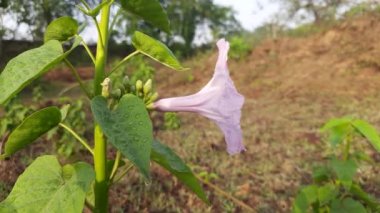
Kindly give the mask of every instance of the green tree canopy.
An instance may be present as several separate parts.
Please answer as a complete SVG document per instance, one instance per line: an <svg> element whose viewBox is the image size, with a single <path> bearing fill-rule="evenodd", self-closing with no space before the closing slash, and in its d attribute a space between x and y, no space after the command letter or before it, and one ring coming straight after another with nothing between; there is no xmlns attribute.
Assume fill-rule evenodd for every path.
<svg viewBox="0 0 380 213"><path fill-rule="evenodd" d="M317 23L328 20L335 20L336 16L338 12L341 8L349 5L355 2L355 0L273 0L281 3L285 7L287 11L287 15L292 19L296 18L297 16L301 15L301 18L312 17L314 22Z"/></svg>
<svg viewBox="0 0 380 213"><path fill-rule="evenodd" d="M237 32L241 30L241 26L235 17L235 14L232 8L215 4L212 0L162 0L161 2L167 12L171 22L171 28L172 34L170 35L158 30L153 29L149 24L127 14L123 14L123 16L127 16L127 19L123 18L117 24L118 26L113 35L119 39L124 39L130 36L134 29L139 29L154 37L159 38L172 47L174 46L182 48L182 54L187 55L191 54L195 38L199 29L210 32L213 37L224 36ZM129 31L124 30L129 28Z"/></svg>

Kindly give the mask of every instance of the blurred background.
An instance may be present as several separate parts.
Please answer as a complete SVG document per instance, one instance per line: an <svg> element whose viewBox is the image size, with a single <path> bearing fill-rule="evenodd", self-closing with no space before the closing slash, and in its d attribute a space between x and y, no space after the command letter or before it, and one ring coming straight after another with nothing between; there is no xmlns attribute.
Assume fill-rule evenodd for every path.
<svg viewBox="0 0 380 213"><path fill-rule="evenodd" d="M126 13L115 21L115 27L111 34L109 68L118 63L124 56L133 51L129 40L135 29L159 39L167 45L189 70L181 73L168 70L145 57L136 57L114 74L114 83L128 75L133 81L155 79L155 87L161 97L183 96L197 92L212 76L217 56L215 45L217 39L224 37L230 41L229 68L236 87L246 97L242 118L242 126L247 152L232 157L227 154L223 136L214 123L198 115L186 113L152 113L156 137L173 148L193 169L195 173L212 183L258 212L289 212L299 187L311 183L311 173L313 166L324 162L330 151L326 136L319 131L321 126L332 117L348 116L367 120L380 130L380 1L374 0L160 0L171 21L172 34L167 34ZM211 201L211 206L204 204L168 173L153 165L153 183L146 185L136 170L111 190L111 212L247 212L242 206L205 184L205 189ZM0 0L0 63L1 71L9 60L22 52L42 44L44 29L55 18L68 15L76 18L86 28L80 33L95 53L96 41L96 27L75 7L80 1L68 0ZM28 115L40 108L54 104L60 106L69 103L73 105L66 120L72 128L91 141L91 117L88 101L82 97L75 81L67 67L60 65L35 82L0 110L0 139L3 138ZM71 162L84 158L90 159L72 137L60 129L55 129L47 134L44 139L8 160L0 163L0 201L6 197L17 177L35 157L45 153L54 153L60 156L62 162ZM380 199L380 156L366 143L357 143L358 147L374 160L374 164L369 164L360 169L358 180L370 194ZM70 61L77 66L81 77L86 80L93 78L93 69L90 59L83 48L77 48L70 56ZM88 0L89 5L95 5L96 0ZM110 158L116 152L110 147Z"/></svg>

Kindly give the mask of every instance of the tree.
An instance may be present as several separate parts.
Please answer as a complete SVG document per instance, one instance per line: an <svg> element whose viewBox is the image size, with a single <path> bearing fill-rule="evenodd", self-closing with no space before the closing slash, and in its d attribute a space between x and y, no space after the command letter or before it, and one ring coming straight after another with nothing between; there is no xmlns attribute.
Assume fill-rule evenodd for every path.
<svg viewBox="0 0 380 213"><path fill-rule="evenodd" d="M286 7L289 18L294 19L303 14L305 16L303 18L312 16L314 23L319 23L323 21L330 20L335 20L339 9L353 2L353 0L274 0L279 2Z"/></svg>
<svg viewBox="0 0 380 213"><path fill-rule="evenodd" d="M43 32L46 27L52 20L61 16L74 16L79 18L80 14L76 8L76 6L79 1L69 0L32 0L34 1L26 0L1 0L2 11L2 15L7 14L13 16L18 27L22 24L26 24L28 28L30 36L32 40L37 41L43 40ZM8 36L13 37L17 29L2 29ZM97 0L92 0L88 3L92 4Z"/></svg>
<svg viewBox="0 0 380 213"><path fill-rule="evenodd" d="M118 31L113 34L119 40L125 40L135 29L139 29L155 37L159 38L171 47L176 46L178 48L182 49L182 55L190 55L193 49L193 44L198 30L201 28L211 31L213 37L225 36L241 30L241 25L236 19L232 8L214 4L213 0L162 0L161 2L165 9L171 21L171 26L172 34L169 35L159 30L154 30L149 24L130 16L130 14L122 14L128 17L129 22L125 21L119 22L117 27ZM127 32L123 29L130 29Z"/></svg>

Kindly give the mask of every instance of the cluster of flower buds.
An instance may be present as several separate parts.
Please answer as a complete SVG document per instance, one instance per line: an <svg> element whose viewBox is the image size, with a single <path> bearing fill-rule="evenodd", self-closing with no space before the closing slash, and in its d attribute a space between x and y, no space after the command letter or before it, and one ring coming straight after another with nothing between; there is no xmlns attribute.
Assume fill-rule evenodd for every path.
<svg viewBox="0 0 380 213"><path fill-rule="evenodd" d="M135 95L139 97L143 100L145 104L148 109L153 109L154 107L153 103L157 100L158 96L158 93L153 90L152 84L152 80L150 79L148 79L144 84L141 80L137 80L135 86L136 90L135 91Z"/></svg>
<svg viewBox="0 0 380 213"><path fill-rule="evenodd" d="M158 97L158 93L153 90L152 84L152 80L148 79L145 83L143 81L139 80L137 80L134 85L128 77L127 75L123 80L122 85L112 91L110 95L113 98L117 100L121 98L124 94L133 94L142 99L148 109L153 109L153 105L154 101L156 101Z"/></svg>

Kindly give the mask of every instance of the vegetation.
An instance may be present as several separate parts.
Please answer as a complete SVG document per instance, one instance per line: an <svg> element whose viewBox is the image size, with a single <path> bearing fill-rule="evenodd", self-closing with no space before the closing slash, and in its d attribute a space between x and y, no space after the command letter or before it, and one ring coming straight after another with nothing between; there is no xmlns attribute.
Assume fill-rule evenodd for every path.
<svg viewBox="0 0 380 213"><path fill-rule="evenodd" d="M186 36L175 32L187 27L171 25L172 34L168 34L166 21L157 23L157 17L143 17L145 21L139 19L131 5L108 2L99 5L90 1L88 7L81 5L84 15L73 14L75 19L66 17L55 19L47 28L43 45L15 58L17 69L33 75L12 75L12 60L0 76L0 100L4 101L0 110L0 139L2 143L0 169L0 212L14 212L22 207L24 201L34 200L27 210L38 212L41 206L60 212L104 211L113 212L141 212L146 211L169 212L205 212L353 212L380 212L379 172L380 138L378 131L380 119L378 112L380 105L379 47L376 42L380 31L378 6L367 3L359 4L346 11L342 17L328 15L326 11L321 11L322 22L301 24L293 29L268 23L252 32L234 33L224 29L223 24L212 30L215 37L222 34L230 40L229 69L235 85L246 98L242 114L242 129L247 150L240 155L231 157L226 154L222 135L216 125L201 117L185 113L161 113L151 109L158 96L167 97L193 93L199 90L213 74L217 55L210 51L202 52L187 59L183 66L163 43L156 41L153 37L160 38L182 56L194 51L193 40L183 49L184 42L173 38ZM128 47L128 55L123 58L99 59L79 35L83 15L91 22L98 6L100 15L108 5L120 9L114 27L119 29L101 35L109 35L109 42L126 32L133 47ZM205 8L189 7L209 3L196 1L160 1L169 18L176 15L175 10L190 14L199 8L198 26L209 22ZM128 138L127 134L137 137L126 141L132 145L136 138L149 139L153 144L140 143L139 150L151 150L148 161L136 162L134 156L142 157L142 153L125 147L117 138ZM82 57L95 67L74 67L76 57L73 53L81 47L87 55ZM136 113L145 118L128 119L133 125L122 123L122 116L133 117ZM59 80L54 80L48 75L35 81L35 77L47 72L57 74ZM314 0L311 5L317 9L327 5ZM107 142L107 154L103 148L99 151L101 142ZM48 66L42 66L41 58L49 58ZM67 198L72 200L73 206L62 205ZM37 202L36 197L48 201L49 205ZM47 192L41 193L38 188L46 185ZM103 42L100 53L107 52ZM148 34L131 31L143 29ZM115 128L114 122L126 126ZM97 69L99 78L92 79ZM32 86L23 88L34 80ZM173 74L172 69L182 70ZM67 74L71 80L63 78ZM48 185L57 182L61 185Z"/></svg>

